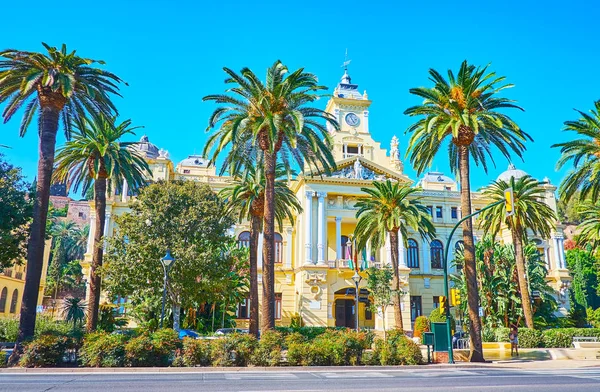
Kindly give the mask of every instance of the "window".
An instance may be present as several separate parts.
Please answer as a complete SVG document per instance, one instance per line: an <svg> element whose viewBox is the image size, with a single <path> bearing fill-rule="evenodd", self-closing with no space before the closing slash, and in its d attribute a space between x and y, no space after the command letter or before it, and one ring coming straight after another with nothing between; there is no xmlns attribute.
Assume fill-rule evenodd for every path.
<svg viewBox="0 0 600 392"><path fill-rule="evenodd" d="M275 293L274 313L274 318L278 320L281 319L282 313L282 294L280 293Z"/></svg>
<svg viewBox="0 0 600 392"><path fill-rule="evenodd" d="M250 304L250 300L246 298L247 299L243 299L238 305L238 308L236 314L238 319L245 319L249 318Z"/></svg>
<svg viewBox="0 0 600 392"><path fill-rule="evenodd" d="M436 309L440 307L440 296L433 296L433 309Z"/></svg>
<svg viewBox="0 0 600 392"><path fill-rule="evenodd" d="M353 249L352 248L352 243L348 248L348 237L343 235L341 237L342 253L342 257L344 260L348 260L352 259L352 253Z"/></svg>
<svg viewBox="0 0 600 392"><path fill-rule="evenodd" d="M244 231L238 235L238 247L243 248L249 248L250 244L250 232L248 231Z"/></svg>
<svg viewBox="0 0 600 392"><path fill-rule="evenodd" d="M282 234L276 233L274 234L275 246L275 263L282 263L283 261L283 239L281 235Z"/></svg>
<svg viewBox="0 0 600 392"><path fill-rule="evenodd" d="M441 206L437 206L436 209L436 218L441 219L443 217L442 208Z"/></svg>
<svg viewBox="0 0 600 392"><path fill-rule="evenodd" d="M13 292L10 305L10 313L16 313L17 304L18 300L18 291L16 288Z"/></svg>
<svg viewBox="0 0 600 392"><path fill-rule="evenodd" d="M431 267L435 269L443 269L443 246L440 240L433 240L430 244Z"/></svg>
<svg viewBox="0 0 600 392"><path fill-rule="evenodd" d="M456 207L452 207L451 210L451 218L454 219L458 219L458 208Z"/></svg>
<svg viewBox="0 0 600 392"><path fill-rule="evenodd" d="M0 313L4 313L6 310L6 304L8 292L6 287L4 287L0 295Z"/></svg>
<svg viewBox="0 0 600 392"><path fill-rule="evenodd" d="M421 296L411 296L410 299L411 317L411 321L415 321L416 318L422 315L422 307Z"/></svg>
<svg viewBox="0 0 600 392"><path fill-rule="evenodd" d="M359 153L359 147L357 146L347 146L347 153L349 154L358 155Z"/></svg>
<svg viewBox="0 0 600 392"><path fill-rule="evenodd" d="M78 217L83 218L85 218L84 212L78 212Z"/></svg>
<svg viewBox="0 0 600 392"><path fill-rule="evenodd" d="M433 217L433 206L428 206L426 207L428 212L431 217Z"/></svg>
<svg viewBox="0 0 600 392"><path fill-rule="evenodd" d="M419 268L419 251L418 244L415 240L411 238L412 239L408 239L407 260L407 266L410 268Z"/></svg>
<svg viewBox="0 0 600 392"><path fill-rule="evenodd" d="M190 170L188 169L184 169L183 172L185 174L190 174Z"/></svg>

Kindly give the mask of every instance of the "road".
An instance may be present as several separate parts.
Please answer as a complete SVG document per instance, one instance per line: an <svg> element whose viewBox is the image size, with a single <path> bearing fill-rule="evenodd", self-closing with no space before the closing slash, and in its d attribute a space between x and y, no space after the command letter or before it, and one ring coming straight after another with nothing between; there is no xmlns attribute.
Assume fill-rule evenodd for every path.
<svg viewBox="0 0 600 392"><path fill-rule="evenodd" d="M0 373L0 391L20 392L59 391L111 392L124 391L139 392L170 391L186 392L191 391L222 391L226 392L283 391L292 392L337 391L349 392L356 391L446 391L450 390L473 391L522 391L541 392L600 391L600 367L571 369L524 370L489 368L425 368L389 370L365 369L302 371L287 371L283 369L271 371L152 373L133 372L127 373L85 373L39 374L32 373L18 374Z"/></svg>

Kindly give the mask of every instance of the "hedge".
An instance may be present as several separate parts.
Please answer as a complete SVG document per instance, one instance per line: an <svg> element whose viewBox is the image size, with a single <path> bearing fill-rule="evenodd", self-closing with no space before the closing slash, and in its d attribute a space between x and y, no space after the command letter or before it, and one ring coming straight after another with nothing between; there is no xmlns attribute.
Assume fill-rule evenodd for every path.
<svg viewBox="0 0 600 392"><path fill-rule="evenodd" d="M519 342L519 346L523 348L568 348L572 346L573 337L596 337L600 339L600 328L560 328L544 330L542 331L522 328L518 330ZM509 342L509 337L510 329L502 327L494 330L495 342Z"/></svg>

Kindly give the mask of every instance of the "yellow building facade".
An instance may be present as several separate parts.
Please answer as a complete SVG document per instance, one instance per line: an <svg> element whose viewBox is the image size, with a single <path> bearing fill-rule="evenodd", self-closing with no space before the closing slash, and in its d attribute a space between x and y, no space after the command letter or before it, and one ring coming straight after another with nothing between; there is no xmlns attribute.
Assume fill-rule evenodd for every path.
<svg viewBox="0 0 600 392"><path fill-rule="evenodd" d="M303 212L297 216L293 226L288 222L276 236L275 308L277 324L287 326L294 315L300 315L305 326L355 326L355 285L352 279L353 272L348 265L349 246L348 239L357 224L355 203L364 194L360 188L372 186L373 181L390 180L422 189L415 195L429 208L437 231L436 239L428 242L412 231L406 242L400 241L398 249L390 249L389 242L381 249L366 249L368 265L380 267L390 263L392 252L398 252L403 294L402 309L405 329L410 329L415 317L428 314L439 305L439 297L443 295L443 251L452 228L461 218L459 186L456 181L440 172L429 172L416 182L405 174L398 137L391 138L389 153L373 136L377 133L369 127L369 111L372 102L366 92L360 93L346 71L327 104L326 111L335 116L341 129L328 128L333 144L332 149L338 170L329 176L312 175L308 168L289 185L303 206ZM208 183L216 192L227 185L230 178L218 176L215 169L202 156L192 155L174 166L167 152L153 145L145 136L140 142L139 149L145 153L152 170L154 180L184 179ZM570 283L564 253L562 227L557 221L551 238L534 238L549 270L548 282L556 292L561 314L566 314L569 308L567 289ZM364 279L360 282L359 323L361 327L382 329L384 316L386 328L395 325L391 306L386 315L368 310L370 300ZM114 217L128 211L131 198L125 187L123 195L111 195L107 203L105 235L110 236L114 228ZM244 246L249 239L249 224L243 223L231 228L231 234ZM555 187L547 181L544 201L556 211ZM249 305L246 301L238 307L238 326L246 327ZM490 204L480 193L472 192L473 211ZM523 172L511 166L499 177L506 178L524 176ZM94 217L92 208L90 238L84 268L88 274ZM461 229L449 242L453 250L461 241ZM262 269L262 239L259 246L259 282ZM505 229L501 234L502 240L510 242L510 234ZM482 232L476 230L476 237L481 238ZM457 272L452 264L449 271Z"/></svg>

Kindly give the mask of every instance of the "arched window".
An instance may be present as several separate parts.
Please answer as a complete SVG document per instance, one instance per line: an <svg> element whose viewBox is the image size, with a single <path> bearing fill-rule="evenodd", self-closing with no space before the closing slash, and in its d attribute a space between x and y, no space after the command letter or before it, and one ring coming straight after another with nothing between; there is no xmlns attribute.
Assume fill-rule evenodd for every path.
<svg viewBox="0 0 600 392"><path fill-rule="evenodd" d="M407 258L407 266L410 268L419 268L419 251L418 244L415 240L411 238L412 239L408 239Z"/></svg>
<svg viewBox="0 0 600 392"><path fill-rule="evenodd" d="M241 232L238 236L238 246L241 248L249 248L250 244L250 232L248 231L243 231L245 232Z"/></svg>
<svg viewBox="0 0 600 392"><path fill-rule="evenodd" d="M0 313L4 313L6 310L6 304L8 292L6 287L4 287L1 292L0 297Z"/></svg>
<svg viewBox="0 0 600 392"><path fill-rule="evenodd" d="M275 263L283 263L283 239L281 235L282 234L276 233L274 234L275 250Z"/></svg>
<svg viewBox="0 0 600 392"><path fill-rule="evenodd" d="M348 236L343 235L341 236L342 254L342 259L347 260L352 259L352 246L351 244L348 248L348 240L349 240Z"/></svg>
<svg viewBox="0 0 600 392"><path fill-rule="evenodd" d="M17 304L18 300L18 291L16 288L13 292L10 305L10 313L16 313Z"/></svg>
<svg viewBox="0 0 600 392"><path fill-rule="evenodd" d="M443 269L443 246L440 240L434 240L430 242L431 269Z"/></svg>

